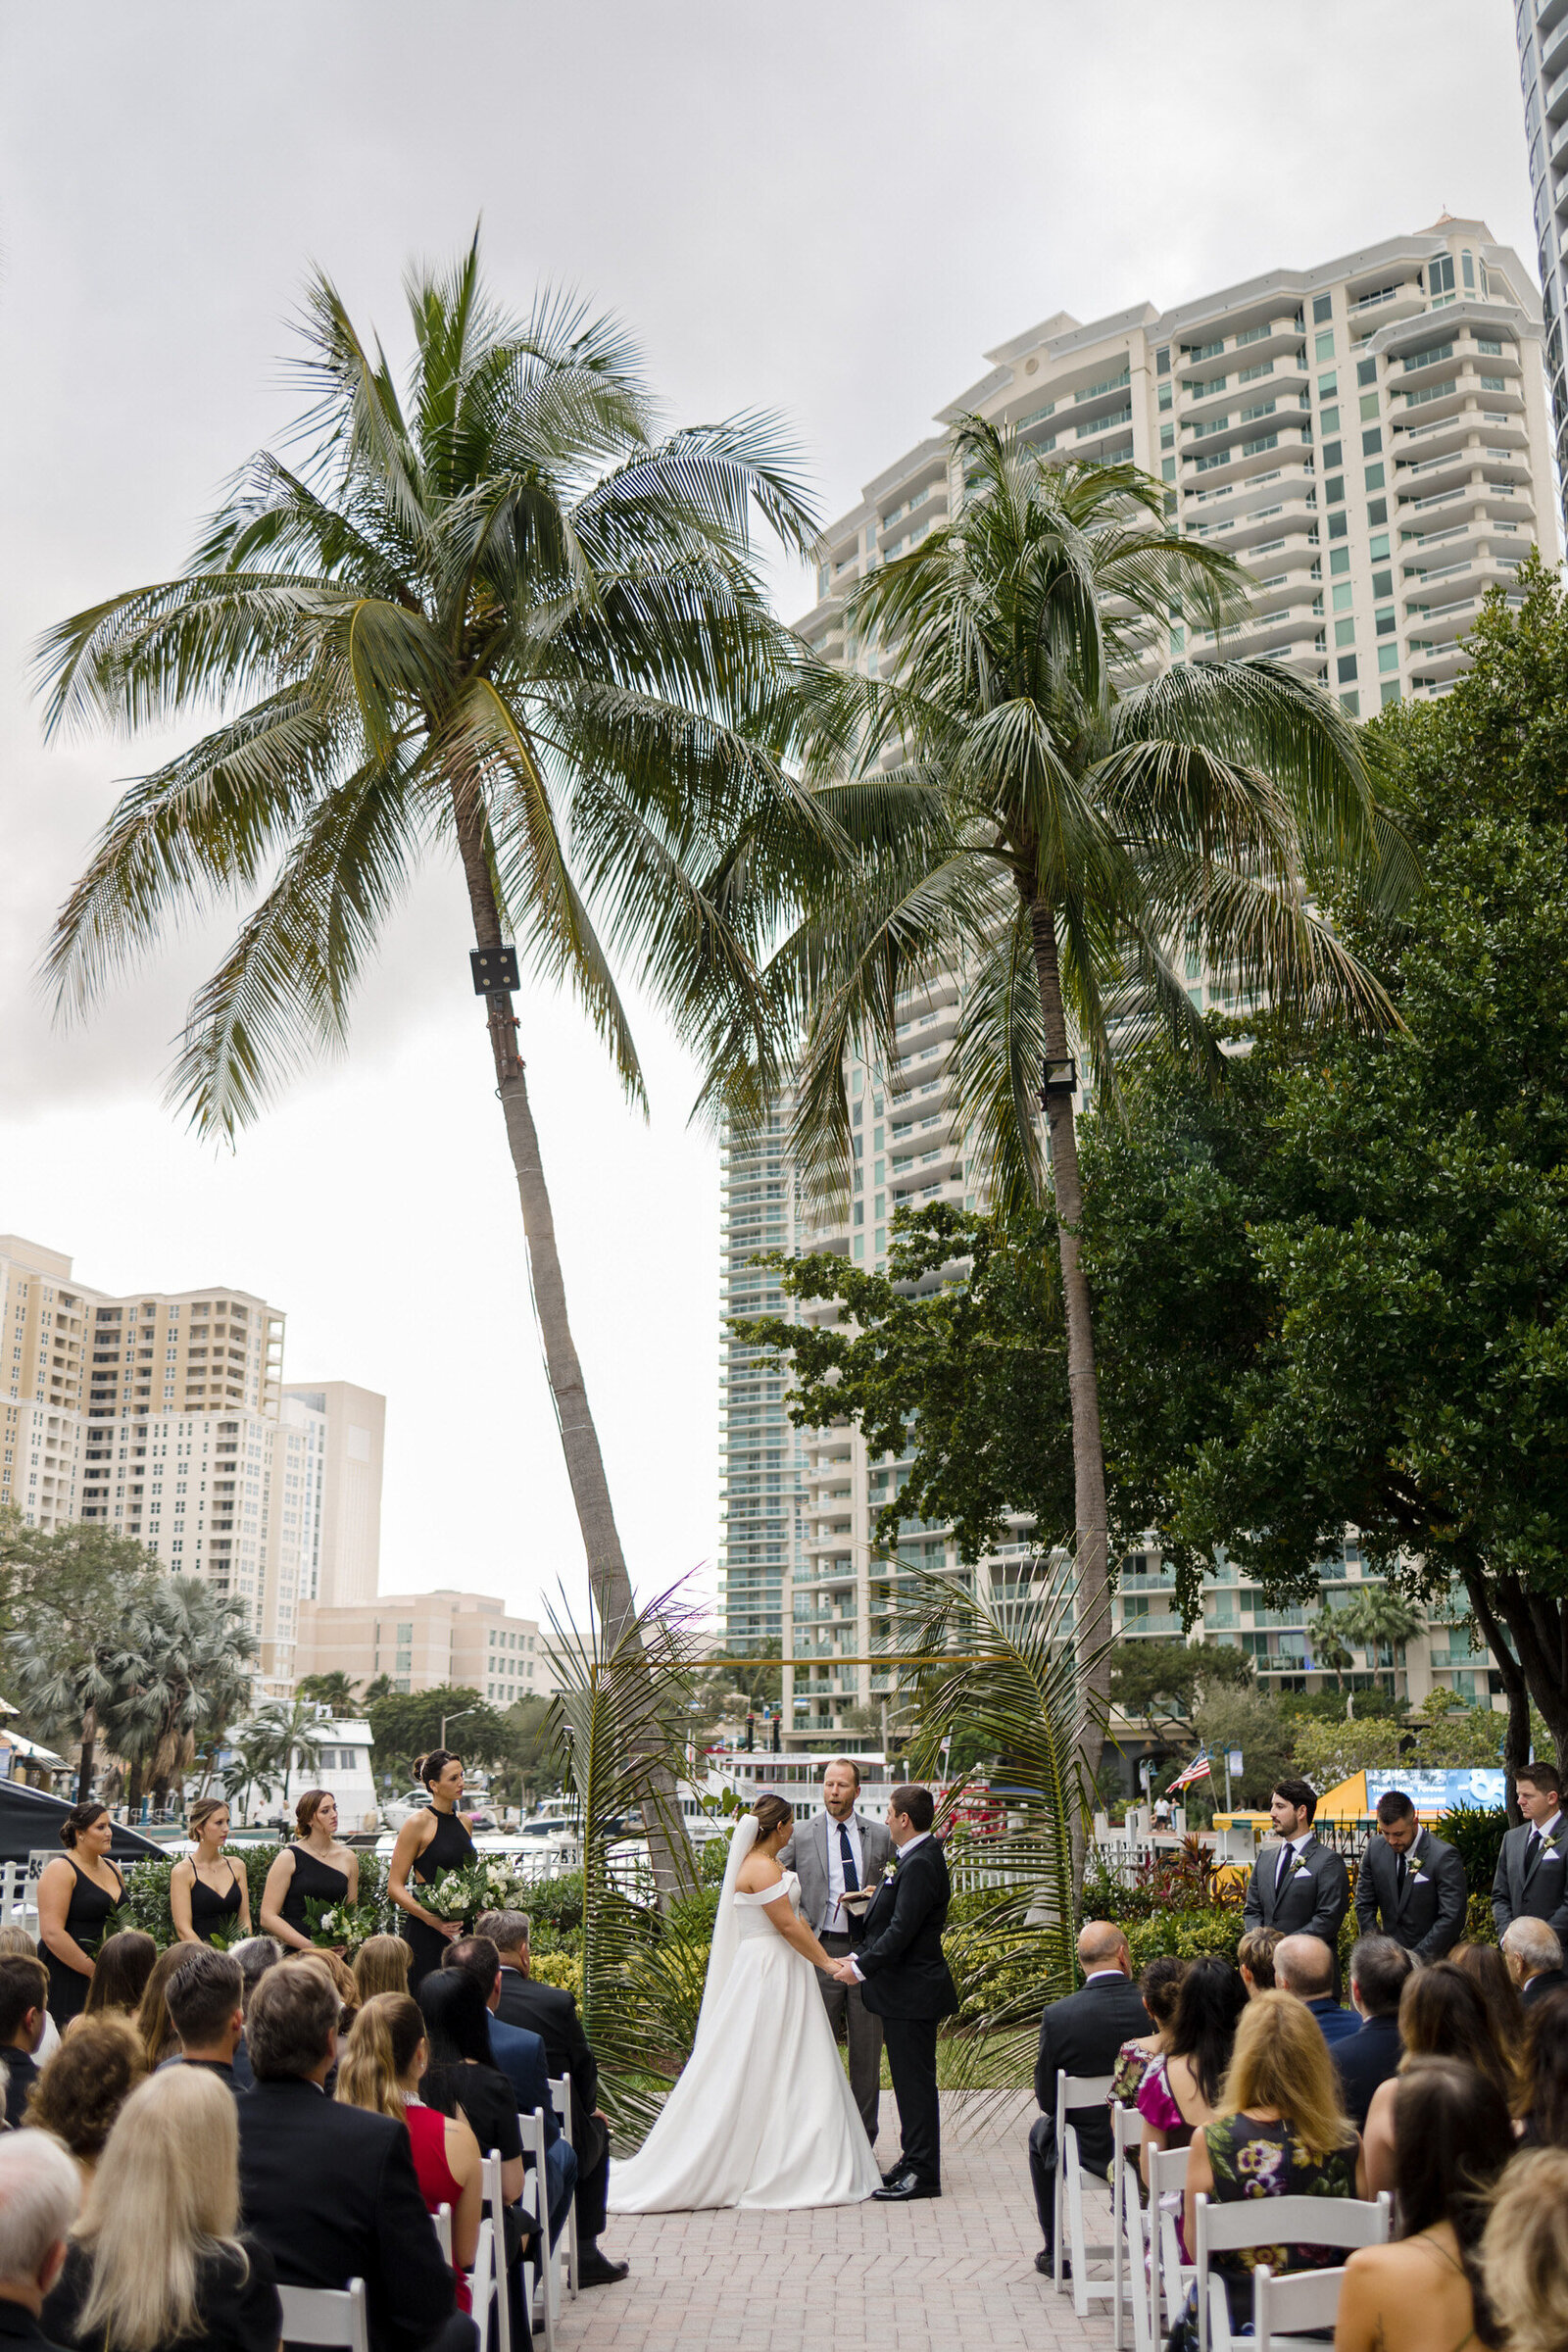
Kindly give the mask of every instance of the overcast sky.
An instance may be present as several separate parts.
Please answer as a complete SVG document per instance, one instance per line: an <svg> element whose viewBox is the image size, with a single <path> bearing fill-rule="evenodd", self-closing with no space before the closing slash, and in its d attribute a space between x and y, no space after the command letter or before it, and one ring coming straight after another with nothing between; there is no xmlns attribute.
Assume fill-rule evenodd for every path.
<svg viewBox="0 0 1568 2352"><path fill-rule="evenodd" d="M401 354L400 271L408 256L450 257L480 219L492 285L518 306L542 279L574 284L626 318L677 420L769 407L789 417L825 516L841 512L983 368L982 352L1059 309L1087 320L1145 298L1164 307L1277 266L1313 264L1453 211L1530 255L1529 204L1511 15L1505 0L967 0L529 5L522 0L286 0L25 8L0 11L0 286L5 431L0 615L0 1224L74 1254L82 1281L114 1289L241 1285L288 1311L287 1376L352 1378L389 1397L383 1589L455 1583L527 1605L562 1582L580 1604L582 1558L528 1308L519 1226L454 877L429 875L365 994L349 1061L311 1075L227 1156L194 1145L162 1102L172 1037L216 937L183 939L80 1032L55 1031L31 980L48 922L124 779L172 747L90 740L44 748L26 684L28 645L46 624L105 595L176 570L225 476L288 421L287 321L308 266L319 263ZM713 1144L686 1124L694 1081L644 1014L653 1120L627 1114L595 1044L565 1005L531 997L521 1030L579 1340L635 1581L645 1592L711 1565L716 1531L717 1182Z"/></svg>

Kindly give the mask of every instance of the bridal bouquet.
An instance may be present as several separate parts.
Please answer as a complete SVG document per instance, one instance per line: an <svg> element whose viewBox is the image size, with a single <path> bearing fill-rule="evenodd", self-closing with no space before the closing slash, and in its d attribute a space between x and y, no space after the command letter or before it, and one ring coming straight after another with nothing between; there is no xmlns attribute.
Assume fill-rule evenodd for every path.
<svg viewBox="0 0 1568 2352"><path fill-rule="evenodd" d="M481 1857L463 1869L446 1872L428 1886L416 1885L414 1890L421 1906L443 1920L458 1921L470 1928L481 1912L520 1907L529 1893L529 1883L518 1876L505 1856Z"/></svg>

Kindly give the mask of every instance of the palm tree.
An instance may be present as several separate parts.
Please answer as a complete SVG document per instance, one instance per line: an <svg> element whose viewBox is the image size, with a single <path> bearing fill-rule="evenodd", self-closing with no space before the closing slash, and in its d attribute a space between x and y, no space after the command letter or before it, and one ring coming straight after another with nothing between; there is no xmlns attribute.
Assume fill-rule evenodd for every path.
<svg viewBox="0 0 1568 2352"><path fill-rule="evenodd" d="M266 452L245 471L181 577L111 598L55 628L39 652L48 726L104 721L134 731L220 706L222 721L124 794L59 916L48 963L64 1005L83 1008L122 967L177 929L188 909L236 893L251 906L232 948L192 1002L172 1084L200 1132L232 1140L303 1054L342 1048L355 985L421 858L456 854L465 881L500 1101L523 1215L534 1306L597 1608L612 1632L636 1622L632 1593L573 1337L514 1016L513 939L542 979L570 986L608 1047L630 1100L644 1102L643 1079L609 954L621 949L690 1044L729 1030L760 1039L751 935L769 915L755 862L774 822L800 823L799 800L766 751L793 645L769 615L751 549L753 515L802 549L814 528L769 420L756 416L656 437L654 403L620 327L548 295L518 323L486 297L475 244L447 276L416 272L407 285L415 350L406 400L324 276L309 288L303 327L314 405L295 436L308 453L298 468Z"/></svg>
<svg viewBox="0 0 1568 2352"><path fill-rule="evenodd" d="M297 1695L290 1701L275 1701L257 1711L245 1727L246 1745L267 1759L267 1768L281 1772L283 1803L287 1806L293 1768L297 1765L308 1770L318 1765L322 1745L318 1708L316 1701ZM270 1795L270 1785L263 1792Z"/></svg>
<svg viewBox="0 0 1568 2352"><path fill-rule="evenodd" d="M1335 1673L1337 1690L1344 1690L1343 1675L1353 1666L1353 1652L1344 1639L1346 1612L1322 1605L1314 1614L1309 1623L1312 1654L1320 1670Z"/></svg>
<svg viewBox="0 0 1568 2352"><path fill-rule="evenodd" d="M107 1662L113 1688L96 1711L107 1743L132 1767L127 1801L139 1805L145 1778L161 1799L192 1759L198 1740L217 1741L251 1696L250 1663L258 1653L243 1600L220 1594L198 1577L174 1576L158 1580L129 1612Z"/></svg>
<svg viewBox="0 0 1568 2352"><path fill-rule="evenodd" d="M1376 1666L1378 1651L1387 1648L1392 1666L1402 1662L1402 1645L1425 1630L1425 1619L1421 1609L1385 1586L1376 1584L1364 1587L1337 1616L1342 1633L1364 1650L1369 1668Z"/></svg>
<svg viewBox="0 0 1568 2352"><path fill-rule="evenodd" d="M364 1703L350 1677L339 1669L329 1673L304 1677L297 1686L297 1697L329 1708L334 1715L349 1715Z"/></svg>
<svg viewBox="0 0 1568 2352"><path fill-rule="evenodd" d="M808 1180L830 1196L847 1191L851 1156L844 1066L851 1046L894 1059L899 993L956 966L965 982L955 1051L956 1117L973 1144L973 1174L1004 1210L1054 1203L1067 1340L1081 1625L1102 1698L1108 1687L1108 1566L1104 1478L1090 1292L1079 1252L1083 1203L1073 1102L1077 1044L1102 1091L1114 1093L1116 1058L1158 1035L1219 1073L1223 1053L1187 993L1183 956L1225 975L1239 1001L1384 1025L1396 1018L1382 991L1314 909L1313 890L1380 872L1385 892L1409 880L1403 844L1379 813L1355 728L1329 698L1272 662L1165 660L1173 622L1223 627L1238 614L1246 577L1226 556L1164 527L1162 486L1129 466L1057 466L979 417L956 428L952 463L965 489L954 520L862 585L845 617L853 637L887 650L888 681L819 681L814 759L820 804L859 855L817 877L813 905L768 967L774 1003L808 1016L794 1093L796 1150ZM1091 1716L1085 1757L1092 1776L1100 1739Z"/></svg>

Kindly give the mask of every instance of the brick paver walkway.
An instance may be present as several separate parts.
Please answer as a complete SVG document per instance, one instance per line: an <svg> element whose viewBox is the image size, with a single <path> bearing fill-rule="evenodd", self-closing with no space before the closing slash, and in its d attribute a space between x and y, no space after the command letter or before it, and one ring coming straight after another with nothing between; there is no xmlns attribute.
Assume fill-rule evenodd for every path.
<svg viewBox="0 0 1568 2352"><path fill-rule="evenodd" d="M944 2194L941 2201L902 2206L875 2204L779 2214L735 2212L612 2218L604 2248L633 2266L625 2284L591 2290L564 2305L556 2341L564 2352L824 2352L833 2345L890 2352L1104 2352L1111 2339L1106 2304L1101 2303L1084 2323L1032 2268L1040 2237L1027 2175L1026 2136L1034 2101L1021 2095L1014 2111L990 2109L980 2131L963 2130L959 2095L944 2092ZM885 2091L879 2158L885 2169L897 2153L895 2102Z"/></svg>

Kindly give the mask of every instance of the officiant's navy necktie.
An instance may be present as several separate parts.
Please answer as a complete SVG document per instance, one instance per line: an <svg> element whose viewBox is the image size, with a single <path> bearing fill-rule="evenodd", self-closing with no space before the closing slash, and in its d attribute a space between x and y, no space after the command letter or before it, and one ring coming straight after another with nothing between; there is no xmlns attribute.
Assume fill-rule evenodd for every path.
<svg viewBox="0 0 1568 2352"><path fill-rule="evenodd" d="M841 1823L839 1827L839 1838L843 1870L844 1888L846 1892L858 1891L859 1885L858 1876L847 1826Z"/></svg>

